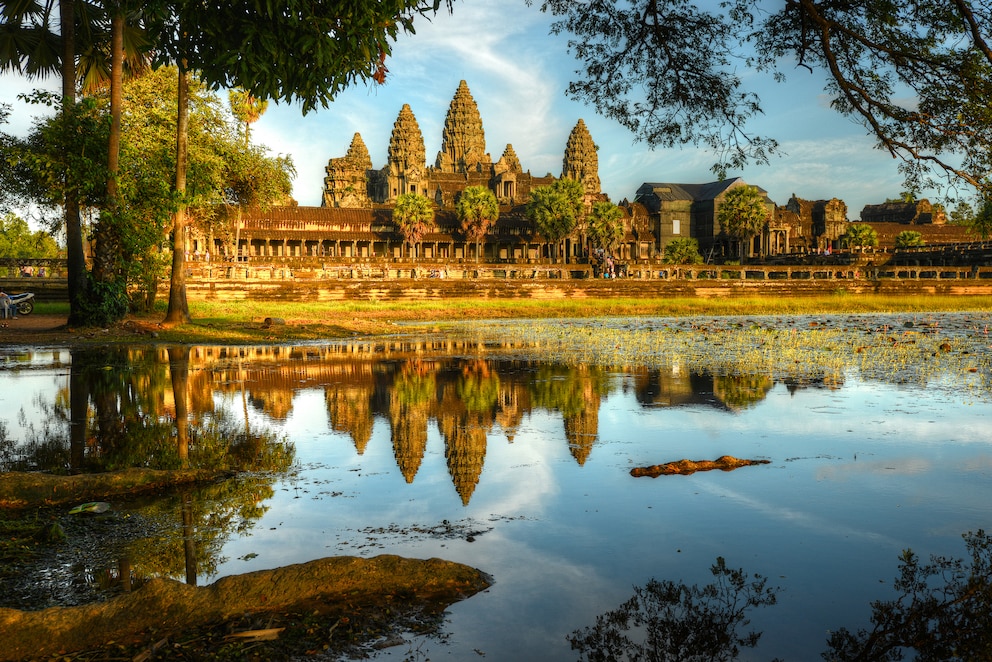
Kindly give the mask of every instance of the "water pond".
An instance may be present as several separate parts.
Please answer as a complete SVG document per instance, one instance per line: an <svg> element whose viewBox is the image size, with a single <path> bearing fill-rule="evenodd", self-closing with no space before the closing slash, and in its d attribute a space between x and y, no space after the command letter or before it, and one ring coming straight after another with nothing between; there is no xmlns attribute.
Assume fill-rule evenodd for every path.
<svg viewBox="0 0 992 662"><path fill-rule="evenodd" d="M826 317L527 321L401 328L395 337L276 347L159 347L0 349L0 469L100 470L128 466L237 466L241 477L188 495L114 503L119 522L142 522L142 537L112 536L114 550L93 550L90 563L48 568L23 594L6 596L4 606L84 602L116 554L126 553L135 576L164 575L205 584L223 576L337 555L439 557L472 565L493 576L493 587L450 608L439 636L413 636L373 654L385 659L575 660L569 637L591 627L653 579L688 586L712 584L717 558L776 589L777 604L752 609L747 630L762 632L757 648L741 650L741 659L817 660L833 630L868 628L872 601L893 599L901 551L966 557L962 534L992 528L992 396L988 328L992 314L984 313ZM634 478L631 469L681 460L714 460L725 455L768 462L731 470ZM188 421L183 434L176 434L176 419Z"/></svg>

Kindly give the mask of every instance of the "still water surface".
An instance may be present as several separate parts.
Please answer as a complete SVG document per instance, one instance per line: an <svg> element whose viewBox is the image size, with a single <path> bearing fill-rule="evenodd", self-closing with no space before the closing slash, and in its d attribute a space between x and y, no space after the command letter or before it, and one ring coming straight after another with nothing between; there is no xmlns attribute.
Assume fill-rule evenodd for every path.
<svg viewBox="0 0 992 662"><path fill-rule="evenodd" d="M184 461L206 465L232 455L256 469L235 488L205 496L193 509L198 548L197 582L204 585L222 576L337 555L439 557L478 567L493 577L493 587L450 608L443 641L409 636L406 643L377 653L379 658L416 659L575 660L566 636L617 606L651 578L706 584L717 556L780 587L779 604L752 613L752 628L764 632L759 646L741 659L817 660L831 629L867 627L871 600L888 599L901 550L964 557L963 532L992 528L992 409L987 393L966 374L934 374L924 383L869 379L859 370L803 379L697 370L678 365L622 368L536 356L516 346L434 335L292 347L216 347L19 351L0 354L0 404L5 468L24 468L42 457L65 466L112 467L124 463L175 466L184 459L175 449L176 386L189 394L184 408L192 427ZM723 455L770 460L770 464L682 476L633 478L630 469L682 459L711 460ZM178 535L164 530L161 541L143 542L148 561L131 549L134 572L187 578L182 555L150 552L177 543ZM74 387L88 392L83 420L72 407ZM163 512L179 506L167 501L151 507ZM114 427L114 440L98 434Z"/></svg>

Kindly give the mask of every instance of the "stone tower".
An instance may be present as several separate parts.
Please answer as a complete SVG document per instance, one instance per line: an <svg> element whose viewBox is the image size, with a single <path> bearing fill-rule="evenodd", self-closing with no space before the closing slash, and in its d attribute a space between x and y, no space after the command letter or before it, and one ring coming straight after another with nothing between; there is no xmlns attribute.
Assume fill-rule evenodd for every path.
<svg viewBox="0 0 992 662"><path fill-rule="evenodd" d="M382 198L386 201L395 201L396 197L405 193L427 194L426 170L426 153L424 139L418 124L409 104L404 104L400 111L392 131L389 144L387 164L384 169L384 174L386 189Z"/></svg>
<svg viewBox="0 0 992 662"><path fill-rule="evenodd" d="M503 153L496 165L495 170L498 173L507 172L518 173L523 172L519 159L516 154L514 149L511 144L507 144Z"/></svg>
<svg viewBox="0 0 992 662"><path fill-rule="evenodd" d="M356 132L346 155L342 157L329 159L325 172L323 206L328 207L365 207L370 205L367 174L372 168L372 162L367 148L360 134Z"/></svg>
<svg viewBox="0 0 992 662"><path fill-rule="evenodd" d="M522 175L523 171L519 160L511 144L507 144L505 150L493 169L493 177L491 183L491 188L494 192L500 204L513 204L518 199L518 175Z"/></svg>
<svg viewBox="0 0 992 662"><path fill-rule="evenodd" d="M437 155L435 166L441 173L465 173L479 170L479 164L491 164L491 158L486 154L485 137L480 113L465 80L461 80L449 107L443 130L441 151Z"/></svg>
<svg viewBox="0 0 992 662"><path fill-rule="evenodd" d="M600 193L601 184L598 174L598 157L595 145L583 120L579 119L568 138L563 161L562 177L582 182L586 196Z"/></svg>

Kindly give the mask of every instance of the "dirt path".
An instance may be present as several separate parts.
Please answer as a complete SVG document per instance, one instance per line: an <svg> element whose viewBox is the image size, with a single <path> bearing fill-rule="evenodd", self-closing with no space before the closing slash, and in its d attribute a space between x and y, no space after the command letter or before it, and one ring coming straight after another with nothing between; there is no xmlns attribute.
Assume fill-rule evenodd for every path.
<svg viewBox="0 0 992 662"><path fill-rule="evenodd" d="M67 315L51 315L31 314L14 319L2 321L5 326L0 326L0 345L42 345L67 344L78 338L80 333L76 331L71 331L66 327Z"/></svg>

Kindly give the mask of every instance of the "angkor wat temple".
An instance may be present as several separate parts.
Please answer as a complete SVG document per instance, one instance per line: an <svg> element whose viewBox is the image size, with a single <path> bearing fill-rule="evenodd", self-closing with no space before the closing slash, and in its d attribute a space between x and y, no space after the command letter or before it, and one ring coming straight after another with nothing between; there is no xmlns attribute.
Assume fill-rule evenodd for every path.
<svg viewBox="0 0 992 662"><path fill-rule="evenodd" d="M425 140L410 105L402 106L392 129L385 166L376 169L361 135L356 132L345 155L328 160L321 207L280 206L249 214L227 236L193 237L190 252L246 261L267 261L280 258L318 258L323 262L403 261L411 257L391 214L398 196L407 193L423 194L436 204L436 229L422 238L416 261L437 262L543 263L556 254L572 262L583 262L591 249L582 223L556 252L524 213L532 189L555 182L553 174L535 175L524 168L510 143L495 162L487 151L482 117L464 79L458 86L445 119L441 145L432 165L427 164ZM702 255L713 260L735 256L739 245L722 233L716 214L727 191L747 184L740 177L704 184L653 182L642 183L631 200L620 201L626 233L615 257L626 262L660 262L667 244L680 237L696 238ZM745 252L768 256L813 253L834 245L848 224L846 203L839 199L809 201L793 196L783 208L765 196L769 220L763 232ZM599 178L597 148L583 120L579 119L565 142L560 177L583 182L587 209L597 200L605 200ZM467 186L484 186L493 192L500 205L500 216L481 245L481 255L461 230L454 206L459 195ZM924 200L925 210L918 202L913 213L886 205L864 211L881 222L942 223Z"/></svg>
<svg viewBox="0 0 992 662"><path fill-rule="evenodd" d="M533 187L547 185L555 180L550 174L538 178L524 171L511 144L507 144L500 158L494 163L486 148L485 135L480 113L464 79L452 99L444 124L441 147L432 166L426 166L425 140L409 104L403 106L394 124L390 138L386 166L374 170L370 156L360 134L356 133L345 157L330 159L327 165L322 207L362 208L395 202L397 196L407 193L417 193L430 197L440 210L453 208L458 194L468 186L482 186L492 190L502 207L511 208L526 203ZM596 148L584 123L580 118L568 139L565 149L561 176L581 181L589 198L600 195Z"/></svg>

